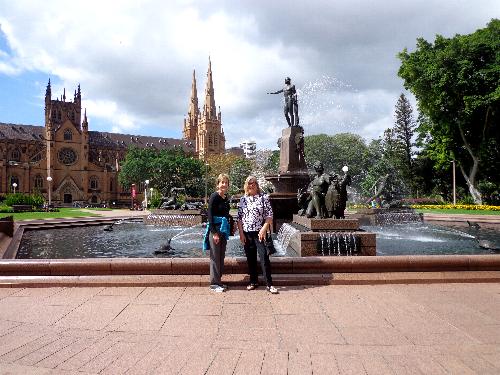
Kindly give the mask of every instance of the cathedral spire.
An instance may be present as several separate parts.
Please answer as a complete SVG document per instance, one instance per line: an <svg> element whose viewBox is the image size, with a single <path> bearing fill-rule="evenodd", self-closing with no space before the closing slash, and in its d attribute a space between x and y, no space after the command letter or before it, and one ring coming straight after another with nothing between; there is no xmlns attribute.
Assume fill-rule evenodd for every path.
<svg viewBox="0 0 500 375"><path fill-rule="evenodd" d="M204 108L203 112L204 116L210 119L216 119L216 109L214 95L213 79L212 78L211 61L209 56L209 61L207 75L207 79L205 91L205 101Z"/></svg>
<svg viewBox="0 0 500 375"><path fill-rule="evenodd" d="M52 98L51 97L51 86L50 77L49 79L46 90L46 97Z"/></svg>
<svg viewBox="0 0 500 375"><path fill-rule="evenodd" d="M84 132L87 132L88 130L88 121L86 111L86 107L84 110L84 118L82 124L82 128Z"/></svg>
<svg viewBox="0 0 500 375"><path fill-rule="evenodd" d="M199 104L198 106L197 88L196 83L195 70L193 70L192 85L190 102L188 112L188 116L194 118L198 117L198 112Z"/></svg>

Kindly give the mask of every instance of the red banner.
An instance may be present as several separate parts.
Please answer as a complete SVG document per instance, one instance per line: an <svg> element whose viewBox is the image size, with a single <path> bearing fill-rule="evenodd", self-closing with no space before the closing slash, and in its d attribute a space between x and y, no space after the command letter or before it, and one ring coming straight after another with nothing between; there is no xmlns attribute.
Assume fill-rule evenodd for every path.
<svg viewBox="0 0 500 375"><path fill-rule="evenodd" d="M132 191L131 189L132 197L135 198L136 196L136 190L135 185L132 185L132 189L131 187Z"/></svg>

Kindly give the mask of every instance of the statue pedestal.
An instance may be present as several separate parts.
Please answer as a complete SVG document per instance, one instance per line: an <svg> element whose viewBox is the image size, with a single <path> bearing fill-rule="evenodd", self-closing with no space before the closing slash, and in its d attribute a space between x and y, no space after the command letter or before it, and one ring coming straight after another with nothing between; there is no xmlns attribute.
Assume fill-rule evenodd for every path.
<svg viewBox="0 0 500 375"><path fill-rule="evenodd" d="M273 184L274 188L274 192L270 195L271 204L273 208L274 218L274 231L278 230L283 222L291 222L293 214L298 213L297 193L299 189L308 185L310 181L303 153L303 128L299 126L294 126L282 129L282 135L280 139L280 162L278 174L266 175L265 179Z"/></svg>
<svg viewBox="0 0 500 375"><path fill-rule="evenodd" d="M324 248L323 254L319 254L318 248L321 248L321 237L325 238L336 237L342 237L344 233L354 236L359 243L359 255L370 256L376 255L376 237L375 233L370 233L359 229L359 222L355 219L316 219L298 215L293 215L293 222L302 226L310 230L305 232L299 232L297 236L292 236L289 245L298 255L303 256L335 255L335 251L333 247Z"/></svg>
<svg viewBox="0 0 500 375"><path fill-rule="evenodd" d="M305 216L293 215L293 222L303 226L313 231L313 232L320 231L355 231L359 230L359 224L358 220L354 219L336 219L332 218L322 219L308 218Z"/></svg>
<svg viewBox="0 0 500 375"><path fill-rule="evenodd" d="M280 174L290 173L299 171L307 173L307 167L305 162L302 148L303 146L303 128L299 126L292 126L294 127L289 127L282 130L282 135L280 139L280 163L279 170Z"/></svg>

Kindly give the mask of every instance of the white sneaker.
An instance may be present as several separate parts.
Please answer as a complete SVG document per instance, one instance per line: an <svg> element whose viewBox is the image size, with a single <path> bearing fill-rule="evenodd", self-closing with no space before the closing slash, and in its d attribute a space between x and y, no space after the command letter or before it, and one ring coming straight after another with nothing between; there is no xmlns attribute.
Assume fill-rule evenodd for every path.
<svg viewBox="0 0 500 375"><path fill-rule="evenodd" d="M214 285L213 287L211 284L210 289L210 290L214 292L221 293L225 291L226 290L222 287L218 285Z"/></svg>
<svg viewBox="0 0 500 375"><path fill-rule="evenodd" d="M272 294L277 294L280 292L273 286L269 286L265 289Z"/></svg>

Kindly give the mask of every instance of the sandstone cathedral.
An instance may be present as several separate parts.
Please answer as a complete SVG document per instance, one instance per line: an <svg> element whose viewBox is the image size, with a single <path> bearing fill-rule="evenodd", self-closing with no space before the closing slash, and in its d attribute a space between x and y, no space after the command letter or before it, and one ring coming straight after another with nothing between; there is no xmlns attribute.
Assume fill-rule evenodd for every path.
<svg viewBox="0 0 500 375"><path fill-rule="evenodd" d="M181 148L187 153L204 160L211 155L225 153L225 138L222 126L220 109L216 110L211 65L209 58L204 104L201 110L198 106L198 99L195 73L193 73L190 103L183 127L183 139L179 139L90 131L86 110L82 111L82 103L80 86L74 91L73 100L67 100L65 89L60 97L52 98L52 87L49 79L45 95L45 126L0 123L0 195L16 191L28 194L38 192L47 197L50 188L53 203L64 205L69 205L76 201L92 203L112 202L126 204L130 201L131 192L121 187L118 182L120 163L125 157L129 147L164 149ZM143 186L137 186L137 192L143 191Z"/></svg>

